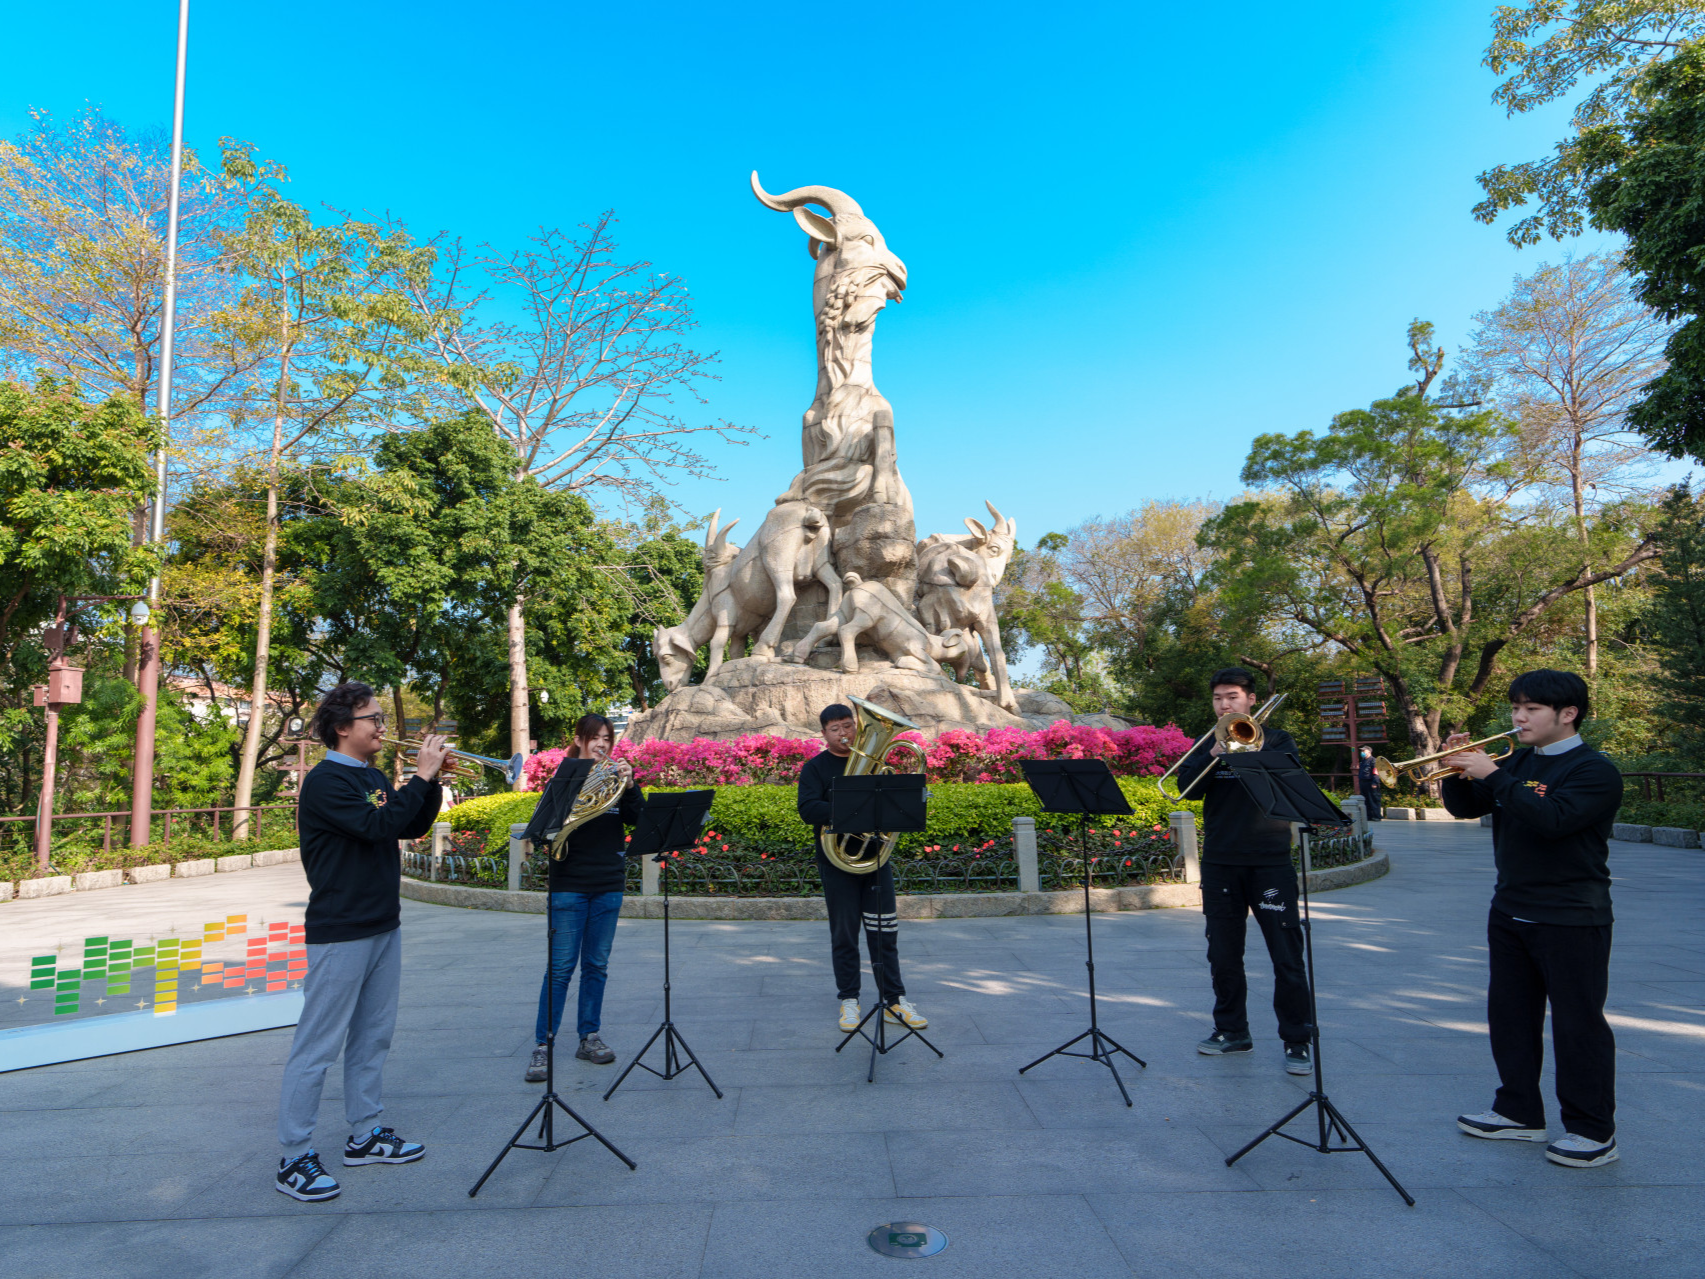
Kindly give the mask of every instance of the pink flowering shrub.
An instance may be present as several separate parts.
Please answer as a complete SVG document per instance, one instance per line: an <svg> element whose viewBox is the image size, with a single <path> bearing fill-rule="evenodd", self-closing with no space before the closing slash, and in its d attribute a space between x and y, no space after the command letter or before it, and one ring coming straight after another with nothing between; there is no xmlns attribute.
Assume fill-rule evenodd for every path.
<svg viewBox="0 0 1705 1279"><path fill-rule="evenodd" d="M925 747L928 777L934 782L1021 782L1020 759L1104 759L1117 776L1158 776L1190 747L1191 741L1176 726L1144 726L1115 731L1074 726L1062 721L1038 732L999 728L983 735L960 731L947 731L931 742L914 733L902 734ZM749 734L732 740L695 739L686 743L652 740L641 744L617 743L614 754L632 764L641 786L726 786L793 783L803 763L823 749L822 742ZM527 789L541 790L567 752L555 748L535 754L526 764Z"/></svg>

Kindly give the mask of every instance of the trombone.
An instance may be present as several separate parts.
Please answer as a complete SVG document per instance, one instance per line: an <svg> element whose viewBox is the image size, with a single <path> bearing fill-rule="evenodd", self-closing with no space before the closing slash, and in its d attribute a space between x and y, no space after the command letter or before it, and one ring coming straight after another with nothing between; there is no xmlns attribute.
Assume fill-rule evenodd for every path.
<svg viewBox="0 0 1705 1279"><path fill-rule="evenodd" d="M1168 795L1164 789L1164 781L1176 772L1186 758L1211 737L1228 753L1260 751L1264 738L1263 724L1285 699L1289 693L1278 693L1271 697L1252 713L1230 712L1220 717L1212 728L1199 739L1157 779L1156 784L1163 797L1176 802L1185 799L1200 781L1212 771L1212 767L1205 768L1194 780L1175 795Z"/></svg>
<svg viewBox="0 0 1705 1279"><path fill-rule="evenodd" d="M1461 773L1460 769L1448 766L1439 770L1416 774L1412 770L1422 769L1456 754L1470 751L1502 741L1505 749L1495 753L1487 751L1494 758L1503 758L1514 749L1515 730L1509 730L1485 738L1394 764L1384 757L1377 757L1374 762L1374 774L1380 785L1388 789L1396 789L1400 777L1406 776L1417 785Z"/></svg>
<svg viewBox="0 0 1705 1279"><path fill-rule="evenodd" d="M521 777L526 757L519 753L506 760L478 755L451 747L439 772L445 776L465 781L473 781L483 777L484 768L490 768L502 773L509 785L513 786ZM384 744L395 747L406 755L418 753L421 742L385 737Z"/></svg>

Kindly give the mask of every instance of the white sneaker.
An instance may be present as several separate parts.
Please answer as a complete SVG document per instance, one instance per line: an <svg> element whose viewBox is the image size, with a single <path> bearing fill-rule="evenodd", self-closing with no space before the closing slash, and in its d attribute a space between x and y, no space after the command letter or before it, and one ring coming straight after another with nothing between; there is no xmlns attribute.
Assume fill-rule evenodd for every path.
<svg viewBox="0 0 1705 1279"><path fill-rule="evenodd" d="M914 1030L920 1030L928 1026L927 1020L906 997L902 997L884 1010L885 1020L892 1024L903 1024Z"/></svg>
<svg viewBox="0 0 1705 1279"><path fill-rule="evenodd" d="M1545 1141L1548 1133L1542 1128L1530 1128L1503 1117L1493 1110L1477 1114L1457 1116L1458 1127L1468 1135L1488 1139L1507 1139L1531 1141Z"/></svg>
<svg viewBox="0 0 1705 1279"><path fill-rule="evenodd" d="M858 999L843 999L840 1005L839 1028L842 1032L851 1033L857 1029L861 1020L861 1014Z"/></svg>
<svg viewBox="0 0 1705 1279"><path fill-rule="evenodd" d="M1605 1142L1574 1134L1566 1134L1563 1138L1547 1147L1546 1158L1552 1162L1566 1167L1588 1168L1601 1166L1620 1159L1614 1137Z"/></svg>

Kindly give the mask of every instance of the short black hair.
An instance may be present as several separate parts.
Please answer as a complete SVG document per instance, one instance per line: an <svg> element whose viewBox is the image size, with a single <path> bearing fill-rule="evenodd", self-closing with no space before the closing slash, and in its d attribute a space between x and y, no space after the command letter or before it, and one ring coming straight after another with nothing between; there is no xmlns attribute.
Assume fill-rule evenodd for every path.
<svg viewBox="0 0 1705 1279"><path fill-rule="evenodd" d="M376 699L376 692L368 684L357 681L349 681L336 686L323 696L313 714L309 731L330 749L337 749L338 743L337 729L353 725L356 710L368 701Z"/></svg>
<svg viewBox="0 0 1705 1279"><path fill-rule="evenodd" d="M1256 678L1252 672L1240 666L1219 669L1209 678L1209 693L1219 686L1230 685L1239 687L1252 695L1256 694Z"/></svg>
<svg viewBox="0 0 1705 1279"><path fill-rule="evenodd" d="M856 718L855 713L851 707L844 704L836 703L825 707L820 713L820 726L825 727L830 723L840 720Z"/></svg>
<svg viewBox="0 0 1705 1279"><path fill-rule="evenodd" d="M1577 728L1587 720L1590 713L1589 690L1584 680L1575 673L1550 669L1541 669L1521 673L1510 683L1508 697L1510 702L1525 701L1548 706L1559 713L1565 706L1573 706L1578 710L1575 724Z"/></svg>

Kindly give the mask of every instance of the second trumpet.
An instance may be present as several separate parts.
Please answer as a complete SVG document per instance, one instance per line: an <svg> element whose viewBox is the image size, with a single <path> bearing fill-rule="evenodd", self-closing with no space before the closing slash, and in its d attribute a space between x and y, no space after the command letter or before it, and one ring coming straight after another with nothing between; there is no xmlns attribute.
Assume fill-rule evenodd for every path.
<svg viewBox="0 0 1705 1279"><path fill-rule="evenodd" d="M1418 774L1415 770L1425 769L1456 754L1479 749L1501 741L1505 744L1502 751L1486 751L1495 758L1501 758L1513 750L1516 731L1510 730L1489 737L1394 764L1384 757L1377 757L1374 762L1375 776L1382 787L1393 790L1397 785L1400 777L1407 776L1417 784L1458 774L1461 770L1450 766Z"/></svg>

